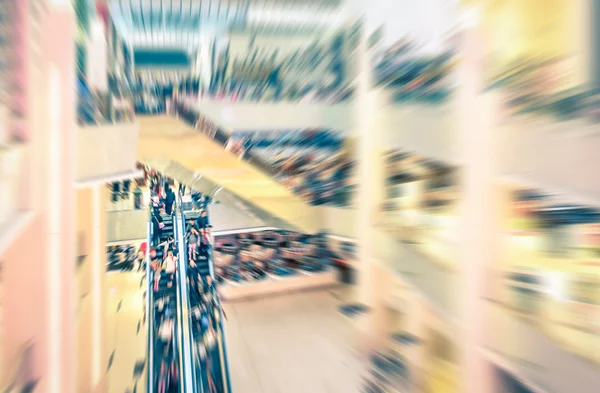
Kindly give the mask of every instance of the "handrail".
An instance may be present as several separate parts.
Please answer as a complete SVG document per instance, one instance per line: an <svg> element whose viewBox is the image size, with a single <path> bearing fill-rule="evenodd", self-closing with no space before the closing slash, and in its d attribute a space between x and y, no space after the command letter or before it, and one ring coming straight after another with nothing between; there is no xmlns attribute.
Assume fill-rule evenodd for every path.
<svg viewBox="0 0 600 393"><path fill-rule="evenodd" d="M223 325L223 313L222 315L219 299L219 306L217 311L219 314L219 336L217 341L219 345L219 360L221 368L221 375L223 384L223 392L219 393L231 393L231 386L229 370L229 363L227 357L227 349ZM214 269L214 264L212 256L212 246L210 246L208 255L209 271L214 283L215 282ZM185 226L185 213L181 204L180 209L180 213ZM214 295L218 300L218 294L215 293ZM203 389L202 384L199 384L200 388ZM196 378L200 378L198 375Z"/></svg>
<svg viewBox="0 0 600 393"><path fill-rule="evenodd" d="M198 361L192 356L193 366L193 373L194 387L197 389L198 393L204 393L204 387L201 366L200 362ZM181 217L183 231L181 241L181 245L183 245L184 249L187 249L186 244L187 240L185 230L186 232L186 220L185 213L183 207L183 196L180 191L177 196L181 202L179 206L178 212ZM188 262L187 257L187 252L184 253L179 262L186 265L186 275L187 273L187 266ZM189 311L191 308L191 304L188 296L187 307ZM196 351L196 357L200 355Z"/></svg>
<svg viewBox="0 0 600 393"><path fill-rule="evenodd" d="M24 345L17 356L18 359L11 374L10 378L8 378L6 384L2 388L1 393L10 393L20 381L23 376L23 368L26 364L30 354L34 347L33 341L29 340ZM27 376L24 377L27 378Z"/></svg>
<svg viewBox="0 0 600 393"><path fill-rule="evenodd" d="M146 252L146 277L147 283L146 306L146 316L148 327L148 339L147 348L148 354L147 377L147 393L154 393L154 325L154 312L153 273L151 266L151 241L153 236L152 213L150 208L149 210L148 230Z"/></svg>
<svg viewBox="0 0 600 393"><path fill-rule="evenodd" d="M220 299L219 301L219 324L220 338L219 342L221 343L221 357L220 355L222 373L224 374L224 384L225 389L224 393L231 393L231 383L230 379L229 366L225 336L222 320L223 320L223 317L220 306ZM209 262L212 267L212 257Z"/></svg>
<svg viewBox="0 0 600 393"><path fill-rule="evenodd" d="M178 316L180 352L180 366L182 371L182 375L180 387L180 392L185 393L195 393L195 383L196 377L193 366L191 334L191 329L189 321L189 298L187 284L187 254L185 244L185 216L183 215L181 195L179 193L178 200L179 209L176 209L175 216L173 224L177 241L179 254L179 260L177 272L178 296Z"/></svg>

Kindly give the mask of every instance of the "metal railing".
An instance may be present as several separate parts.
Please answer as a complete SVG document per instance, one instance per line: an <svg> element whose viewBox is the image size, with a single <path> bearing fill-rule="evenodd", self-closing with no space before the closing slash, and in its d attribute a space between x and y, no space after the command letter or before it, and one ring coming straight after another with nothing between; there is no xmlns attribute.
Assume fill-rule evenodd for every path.
<svg viewBox="0 0 600 393"><path fill-rule="evenodd" d="M175 233L175 238L177 242L179 255L179 260L177 272L178 296L178 333L177 337L180 344L180 354L181 376L180 392L186 392L193 393L197 391L195 388L196 384L195 381L196 377L193 366L192 347L192 337L189 319L189 299L187 283L187 254L185 244L185 220L181 206L181 194L179 196L173 224Z"/></svg>
<svg viewBox="0 0 600 393"><path fill-rule="evenodd" d="M217 385L217 389L222 388L218 393L231 393L231 384L228 363L226 341L222 322L223 318L220 306L216 311L218 314L218 334L217 341L219 358L213 360L213 363L218 362L220 370L220 377L221 381ZM208 370L204 370L199 359L194 359L195 367L194 366L195 376L195 385L197 388L197 392L203 392L208 389L204 384L204 373L209 372ZM185 247L186 243L185 233L182 233L180 247L184 246L181 261L181 265L187 266L187 253L184 251L188 248ZM177 221L181 228L185 230L186 218L185 213L183 209L183 205L180 205L178 215L181 219ZM210 249L208 255L209 270L214 282L214 268L212 259ZM188 302L188 310L192 305ZM215 292L213 296L219 296ZM211 355L207 352L207 356Z"/></svg>
<svg viewBox="0 0 600 393"><path fill-rule="evenodd" d="M147 370L147 389L148 393L154 393L154 316L153 275L154 273L151 267L151 254L150 250L152 242L153 235L152 214L151 209L149 209L147 237L146 264L146 278L147 282L146 305L146 317L148 330L147 339L147 351L148 355Z"/></svg>
<svg viewBox="0 0 600 393"><path fill-rule="evenodd" d="M187 316L186 289L182 290L186 283L185 276L181 274L181 264L176 272L175 277L175 281L177 286L176 299L176 317L173 338L173 352L179 361L179 370L178 391L181 393L189 393L194 392L193 386L189 381L190 371L189 367L190 361L190 357L186 353L186 336L189 340L189 326L185 323ZM154 393L157 391L158 379L155 373L156 368L155 349L155 343L157 338L155 334L156 329L155 325L154 306L155 301L154 296L154 272L151 266L151 252L153 235L152 212L150 207L148 226L146 265L147 288L146 305L146 316L148 323L148 341L147 345L148 355L147 378L147 392ZM173 228L175 237L178 231L175 219L173 217Z"/></svg>

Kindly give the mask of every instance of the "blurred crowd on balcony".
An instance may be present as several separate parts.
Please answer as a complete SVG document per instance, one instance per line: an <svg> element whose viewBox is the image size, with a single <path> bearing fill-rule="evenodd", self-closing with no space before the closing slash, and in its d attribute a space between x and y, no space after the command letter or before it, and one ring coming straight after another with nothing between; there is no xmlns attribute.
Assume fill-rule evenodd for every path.
<svg viewBox="0 0 600 393"><path fill-rule="evenodd" d="M340 133L332 130L278 130L276 131L262 131L234 132L229 140L228 149L242 156L258 158L272 167L273 173L278 180L308 202L315 205L324 205L347 206L351 204L352 188L352 173L353 161L350 154L345 150L344 140Z"/></svg>

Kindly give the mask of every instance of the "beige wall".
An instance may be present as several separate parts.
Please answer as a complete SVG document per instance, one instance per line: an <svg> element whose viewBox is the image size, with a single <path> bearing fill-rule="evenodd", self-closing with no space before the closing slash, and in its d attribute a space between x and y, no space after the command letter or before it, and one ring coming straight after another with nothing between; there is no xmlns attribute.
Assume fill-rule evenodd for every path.
<svg viewBox="0 0 600 393"><path fill-rule="evenodd" d="M139 122L109 125L77 128L77 173L76 178L79 182L101 177L112 176L135 171L135 166L137 159L139 128Z"/></svg>
<svg viewBox="0 0 600 393"><path fill-rule="evenodd" d="M350 131L352 125L350 116L351 106L345 103L329 105L324 105L320 103L257 103L237 102L233 103L217 101L203 100L199 105L201 112L217 124L229 130L271 130L296 128L300 129L307 128L329 128L346 132Z"/></svg>
<svg viewBox="0 0 600 393"><path fill-rule="evenodd" d="M274 215L280 217L291 224L308 233L313 233L317 232L322 228L323 222L323 218L320 209L306 204L299 204L297 200L289 199L285 198L254 198L250 199L252 203Z"/></svg>
<svg viewBox="0 0 600 393"><path fill-rule="evenodd" d="M105 347L106 325L105 289L106 237L106 213L107 189L102 184L78 190L77 195L77 212L78 256L81 263L77 269L78 290L76 291L77 317L76 323L77 333L77 350L78 372L76 376L77 392L83 393L101 391L104 385L104 374L107 363L107 355Z"/></svg>
<svg viewBox="0 0 600 393"><path fill-rule="evenodd" d="M357 238L357 210L354 208L342 208L325 206L320 208L323 220L322 223L322 229L327 230L330 234L335 235L352 238Z"/></svg>
<svg viewBox="0 0 600 393"><path fill-rule="evenodd" d="M134 210L114 211L106 212L106 217L105 234L107 242L117 242L129 240L137 240L147 238L148 211L144 209L142 210Z"/></svg>

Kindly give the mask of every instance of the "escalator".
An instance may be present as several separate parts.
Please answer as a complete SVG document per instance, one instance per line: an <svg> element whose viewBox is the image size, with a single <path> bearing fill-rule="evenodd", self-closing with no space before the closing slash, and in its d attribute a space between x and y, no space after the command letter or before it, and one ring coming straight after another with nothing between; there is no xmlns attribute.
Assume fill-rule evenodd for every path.
<svg viewBox="0 0 600 393"><path fill-rule="evenodd" d="M148 321L147 390L150 393L193 392L191 364L189 353L189 327L187 323L187 297L185 291L185 280L180 268L175 269L166 264L165 269L157 267L162 265L166 255L176 257L180 252L177 241L178 235L177 221L176 217L164 215L151 211L149 216L147 244L151 245L147 254L146 265L147 288L146 305L146 317ZM162 221L162 225L155 225L154 221Z"/></svg>
<svg viewBox="0 0 600 393"><path fill-rule="evenodd" d="M141 116L137 119L140 125L140 135L138 147L138 157L140 162L159 171L167 176L191 187L204 194L208 194L217 189L223 189L218 193L222 204L235 209L241 206L252 215L263 221L262 225L308 233L313 233L321 229L322 212L319 208L310 205L271 175L258 168L257 163L242 159L233 152L223 148L222 144L223 140L221 132L213 134L210 128L194 128L194 124L182 114L177 118L169 116Z"/></svg>
<svg viewBox="0 0 600 393"><path fill-rule="evenodd" d="M213 284L214 273L212 264L210 247L202 247L197 254L188 255L188 239L183 232L187 230L199 216L198 212L184 210L180 205L177 217L178 223L178 240L183 250L180 257L181 265L187 269L187 295L189 315L188 321L192 340L192 361L194 368L194 392L200 392L231 393L226 344L222 320L223 316L217 291ZM188 256L192 256L193 261L188 260Z"/></svg>

